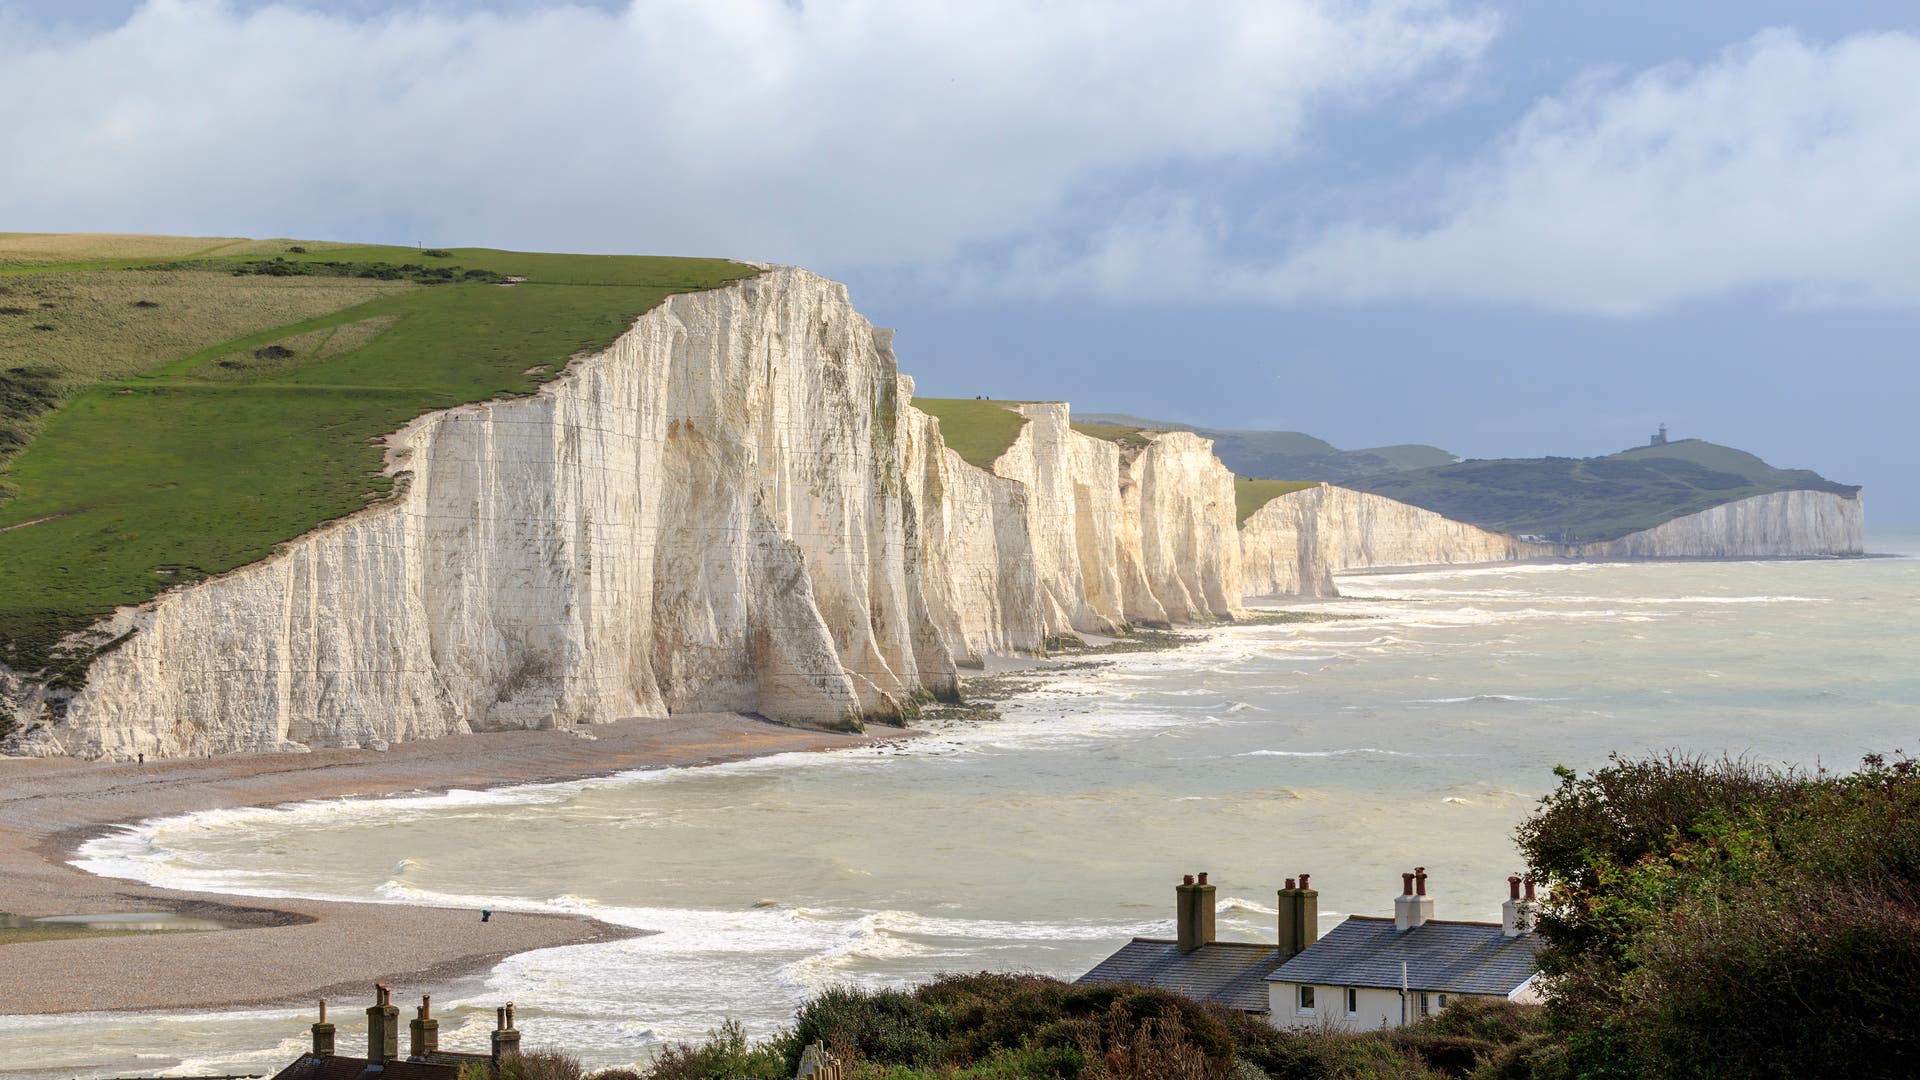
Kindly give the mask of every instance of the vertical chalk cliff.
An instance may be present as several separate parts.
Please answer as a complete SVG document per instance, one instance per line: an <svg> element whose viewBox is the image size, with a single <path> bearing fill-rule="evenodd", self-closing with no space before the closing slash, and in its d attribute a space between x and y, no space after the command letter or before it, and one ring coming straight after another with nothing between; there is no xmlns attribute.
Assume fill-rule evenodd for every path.
<svg viewBox="0 0 1920 1080"><path fill-rule="evenodd" d="M1247 518L1241 527L1242 570L1249 595L1287 594L1313 596L1337 596L1331 574L1344 569L1498 562L1557 554L1552 546L1529 544L1387 498L1331 485L1321 485L1276 497Z"/></svg>
<svg viewBox="0 0 1920 1080"><path fill-rule="evenodd" d="M993 466L995 474L1019 482L1028 493L1028 519L1046 634L1074 633L1112 634L1133 623L1152 625L1235 617L1241 610L1232 474L1213 456L1211 441L1186 432L1155 433L1144 448L1119 444L1073 431L1068 405L1058 402L1011 405L1029 421Z"/></svg>
<svg viewBox="0 0 1920 1080"><path fill-rule="evenodd" d="M1587 558L1756 557L1858 555L1864 551L1864 512L1861 494L1843 495L1811 490L1795 490L1750 497L1707 509L1610 542L1570 546L1564 553Z"/></svg>
<svg viewBox="0 0 1920 1080"><path fill-rule="evenodd" d="M1239 616L1243 595L1334 595L1333 572L1372 567L1496 562L1529 557L1749 556L1859 553L1862 523L1860 499L1800 490L1734 502L1605 544L1564 549L1526 543L1381 497L1324 485L1275 498L1238 525L1233 478L1202 436L1151 431L1116 443L1075 431L1065 403L1010 404L1027 422L990 468L977 468L945 445L938 420L912 407L913 382L898 373L890 336L855 313L842 286L797 269L777 268L721 290L672 296L601 353L581 358L535 395L427 414L390 438L389 468L399 478L394 498L286 544L272 558L121 611L90 631L104 649L76 694L0 668L0 703L23 722L7 752L132 757L381 744L479 730L557 728L692 710L738 710L824 727L903 717L991 655L1042 651L1060 636Z"/></svg>
<svg viewBox="0 0 1920 1080"><path fill-rule="evenodd" d="M107 631L135 635L99 661L40 749L58 752L171 754L379 743L472 730L561 726L689 709L739 709L809 724L838 725L904 712L918 693L951 685L955 663L926 602L902 473L903 408L889 336L854 313L843 287L802 271L781 268L723 290L675 296L642 318L606 352L582 359L534 396L427 415L396 437L393 464L405 481L396 499L290 543L275 557L116 615Z"/></svg>
<svg viewBox="0 0 1920 1080"><path fill-rule="evenodd" d="M737 710L827 727L902 716L990 654L1039 651L1056 634L1116 631L1130 622L1232 616L1240 599L1230 476L1197 436L1164 437L1135 452L1071 431L1065 406L1029 406L1034 422L993 472L973 467L944 445L937 421L910 406L912 383L898 374L890 336L855 314L842 285L783 267L721 290L671 296L601 354L580 358L536 395L426 415L392 438L389 466L401 480L393 499L293 541L269 559L121 611L94 630L125 641L96 660L83 689L66 700L11 674L0 688L29 723L10 751L127 757L368 745L479 730L560 727L691 710Z"/></svg>
<svg viewBox="0 0 1920 1080"><path fill-rule="evenodd" d="M1864 547L1862 498L1808 490L1781 492L1734 501L1610 541L1571 545L1530 543L1385 498L1327 484L1277 497L1248 517L1240 529L1242 572L1248 595L1337 596L1332 575L1340 570L1457 564L1495 563L1530 558L1753 558L1860 554Z"/></svg>

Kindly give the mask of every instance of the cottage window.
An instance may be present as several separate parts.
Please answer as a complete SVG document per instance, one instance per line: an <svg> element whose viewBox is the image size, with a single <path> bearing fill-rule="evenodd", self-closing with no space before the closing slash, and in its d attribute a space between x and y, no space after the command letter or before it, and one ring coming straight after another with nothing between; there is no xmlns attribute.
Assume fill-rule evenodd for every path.
<svg viewBox="0 0 1920 1080"><path fill-rule="evenodd" d="M1314 1011L1315 1003L1315 987L1302 985L1298 989L1298 1011L1303 1014L1309 1014Z"/></svg>
<svg viewBox="0 0 1920 1080"><path fill-rule="evenodd" d="M1430 1000L1428 992L1422 991L1419 995L1419 1015L1423 1017L1430 1015Z"/></svg>
<svg viewBox="0 0 1920 1080"><path fill-rule="evenodd" d="M1358 1006L1357 989L1348 987L1345 991L1345 1012L1348 1017L1358 1016Z"/></svg>
<svg viewBox="0 0 1920 1080"><path fill-rule="evenodd" d="M1438 1010L1444 1010L1447 1006L1447 995L1442 993L1437 996L1437 1006Z"/></svg>

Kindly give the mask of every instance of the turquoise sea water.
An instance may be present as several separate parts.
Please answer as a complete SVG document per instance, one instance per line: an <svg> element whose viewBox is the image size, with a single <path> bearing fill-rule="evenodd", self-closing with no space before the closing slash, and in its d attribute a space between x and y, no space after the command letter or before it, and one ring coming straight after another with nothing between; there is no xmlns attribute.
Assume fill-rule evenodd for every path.
<svg viewBox="0 0 1920 1080"><path fill-rule="evenodd" d="M1592 768L1609 754L1675 749L1848 769L1865 753L1920 746L1920 558L1827 561L1538 565L1343 577L1343 601L1305 606L1355 617L1341 622L1224 628L1194 646L1058 676L989 724L957 726L893 747L491 792L203 814L156 823L90 845L90 869L170 885L247 892L583 912L659 933L626 941L523 954L464 987L400 987L444 1002L443 1042L481 1049L495 1001L516 1000L529 1044L566 1044L599 1065L631 1062L665 1039L696 1036L731 1015L767 1031L807 995L830 983L895 984L950 970L1026 969L1073 977L1132 935L1170 930L1172 887L1181 874L1206 870L1221 887L1221 936L1270 939L1273 893L1285 877L1312 872L1327 926L1351 912L1385 913L1405 868L1427 866L1442 917L1496 918L1505 875L1519 866L1508 837L1563 764ZM213 1017L91 1017L87 1045L74 1045L79 1018L0 1018L0 1063L44 1062L45 1075L86 1076L89 1070L272 1071L301 1048L307 1018L291 1010L261 1010ZM1873 546L1916 552L1920 544L1890 537Z"/></svg>

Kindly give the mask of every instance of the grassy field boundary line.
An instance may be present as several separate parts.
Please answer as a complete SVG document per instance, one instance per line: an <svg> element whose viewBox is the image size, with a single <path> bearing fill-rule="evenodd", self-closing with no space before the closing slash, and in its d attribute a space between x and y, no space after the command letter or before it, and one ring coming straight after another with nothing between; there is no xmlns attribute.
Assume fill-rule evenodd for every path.
<svg viewBox="0 0 1920 1080"><path fill-rule="evenodd" d="M388 314L387 310L369 311L377 307L394 308L416 295L414 289L396 294L380 297L329 313L245 335L207 347L189 355L168 361L124 379L101 385L133 385L173 379L207 362L252 348L265 346L288 337L321 329L337 329L345 324Z"/></svg>
<svg viewBox="0 0 1920 1080"><path fill-rule="evenodd" d="M32 526L70 516L70 512L61 514L48 515L40 518L5 526L0 526L0 534L26 528Z"/></svg>

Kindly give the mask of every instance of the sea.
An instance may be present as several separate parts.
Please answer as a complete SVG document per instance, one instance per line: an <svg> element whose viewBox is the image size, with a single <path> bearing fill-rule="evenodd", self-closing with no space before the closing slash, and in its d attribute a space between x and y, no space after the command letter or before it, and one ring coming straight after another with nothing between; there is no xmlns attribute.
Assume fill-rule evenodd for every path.
<svg viewBox="0 0 1920 1080"><path fill-rule="evenodd" d="M1728 755L1807 769L1852 770L1866 754L1920 749L1920 534L1875 536L1869 547L1889 557L1826 560L1528 564L1341 576L1342 600L1271 605L1338 619L1201 630L1193 644L1050 673L990 721L934 723L922 737L830 754L789 754L727 765L643 771L587 781L193 814L145 823L89 843L77 860L89 871L183 889L585 914L649 933L626 940L524 953L456 985L395 988L400 999L433 992L446 1047L484 1050L495 1006L512 999L527 1046L567 1047L595 1067L642 1061L667 1041L697 1039L729 1018L762 1035L790 1021L799 1003L830 985L903 986L946 972L1035 971L1072 979L1133 936L1171 933L1175 883L1204 870L1218 886L1221 938L1273 940L1275 890L1304 871L1319 890L1323 930L1350 913L1388 914L1403 871L1425 866L1439 917L1494 920L1519 857L1511 836L1566 766L1593 770L1614 754ZM202 1013L0 1017L0 1077L273 1073L307 1045L304 1008ZM344 1023L343 1048L362 1037Z"/></svg>

